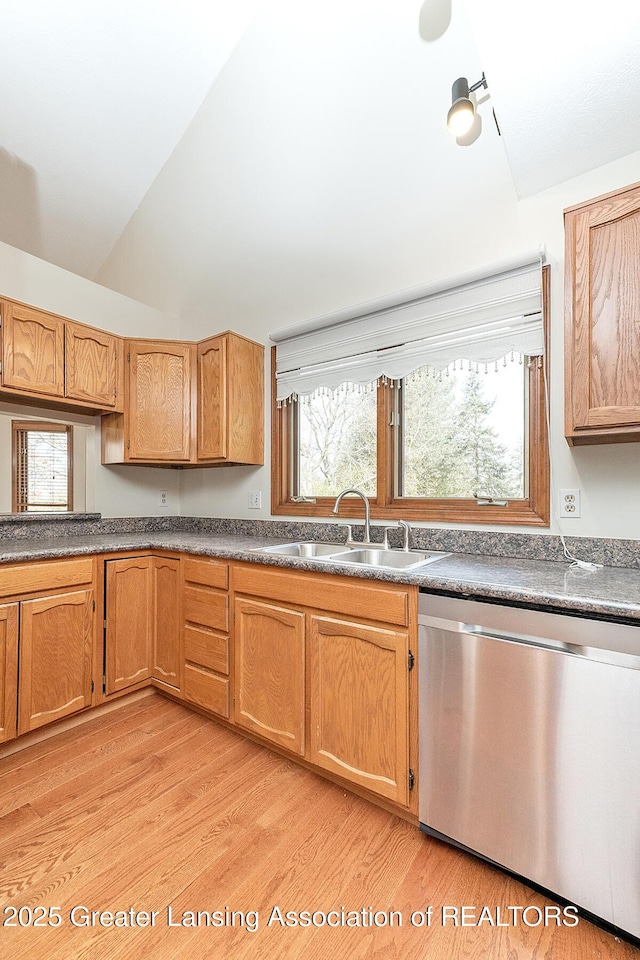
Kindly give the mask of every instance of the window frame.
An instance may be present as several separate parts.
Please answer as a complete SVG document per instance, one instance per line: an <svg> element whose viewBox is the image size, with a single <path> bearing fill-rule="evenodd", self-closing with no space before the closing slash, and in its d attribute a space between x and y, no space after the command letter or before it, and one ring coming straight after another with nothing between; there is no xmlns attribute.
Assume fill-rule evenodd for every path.
<svg viewBox="0 0 640 960"><path fill-rule="evenodd" d="M550 268L546 264L542 269L542 295L545 353L540 364L533 362L529 370L529 418L528 498L508 501L507 506L486 505L480 507L475 499L401 498L395 496L395 451L397 444L397 418L393 417L396 401L392 386L380 384L377 389L377 496L370 500L372 518L395 520L402 519L439 523L545 526L550 525L550 473L545 380L549 382L549 344ZM271 514L306 517L329 517L335 501L333 497L316 498L315 502L296 502L291 499L293 439L296 416L287 405L278 408L276 401L276 347L272 347L272 441ZM362 503L356 498L346 498L341 502L340 515L346 520L362 517Z"/></svg>
<svg viewBox="0 0 640 960"><path fill-rule="evenodd" d="M43 514L47 512L64 513L73 512L73 425L52 421L26 420L12 420L12 513L18 513ZM19 502L18 465L19 456L18 443L18 433L27 431L31 431L59 433L67 433L67 504L65 510L55 509L52 504L48 510L29 510Z"/></svg>

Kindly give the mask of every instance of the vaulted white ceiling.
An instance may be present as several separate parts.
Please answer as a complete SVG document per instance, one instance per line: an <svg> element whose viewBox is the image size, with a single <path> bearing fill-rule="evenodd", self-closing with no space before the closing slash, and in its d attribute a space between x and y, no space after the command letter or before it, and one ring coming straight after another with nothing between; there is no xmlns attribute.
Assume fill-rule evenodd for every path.
<svg viewBox="0 0 640 960"><path fill-rule="evenodd" d="M223 272L225 247L243 246L269 272L268 246L290 237L296 268L311 271L314 244L332 243L337 273L347 269L355 238L348 225L359 222L363 257L375 232L400 231L427 207L442 222L456 207L456 191L466 167L488 191L501 189L505 152L517 194L524 197L640 148L640 5L626 0L537 0L536 4L498 0L442 0L328 0L323 4L275 0L114 0L100 5L84 0L4 0L0 5L0 239L86 277L96 277L146 195L170 182L159 177L172 155L200 149L203 123L225 121L225 138L214 146L228 180L211 185L211 200L196 152L191 159L195 187L210 206L192 228L203 233L218 227L209 214L228 205L228 232L220 251ZM453 153L444 126L451 82L462 74L472 82L485 70L492 95L481 108L485 130L479 142ZM181 224L174 235L165 218L157 242L169 259L180 259ZM228 268L224 277L227 298L246 281ZM232 75L236 96L225 117L225 75ZM187 271L208 272L190 250ZM492 127L491 106L499 118L502 140Z"/></svg>
<svg viewBox="0 0 640 960"><path fill-rule="evenodd" d="M1 0L0 11L0 240L90 278L106 257L182 135L252 19L261 0L107 0Z"/></svg>

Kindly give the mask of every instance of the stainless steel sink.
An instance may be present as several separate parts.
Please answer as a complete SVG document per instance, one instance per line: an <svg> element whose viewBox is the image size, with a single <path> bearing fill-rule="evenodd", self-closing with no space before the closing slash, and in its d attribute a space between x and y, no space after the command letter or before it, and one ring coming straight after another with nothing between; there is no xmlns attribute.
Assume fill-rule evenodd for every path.
<svg viewBox="0 0 640 960"><path fill-rule="evenodd" d="M358 549L331 558L336 562L397 569L408 569L423 564L430 563L449 555L448 553L437 551L413 551L407 552L399 550Z"/></svg>
<svg viewBox="0 0 640 960"><path fill-rule="evenodd" d="M306 542L296 542L263 548L263 552L303 558L325 557L343 552L348 549L346 546L335 543L310 541Z"/></svg>
<svg viewBox="0 0 640 960"><path fill-rule="evenodd" d="M406 551L373 547L366 548L314 541L302 541L261 548L263 552L292 557L324 559L332 562L365 566L383 567L391 569L410 569L421 564L433 562L450 554L439 551Z"/></svg>

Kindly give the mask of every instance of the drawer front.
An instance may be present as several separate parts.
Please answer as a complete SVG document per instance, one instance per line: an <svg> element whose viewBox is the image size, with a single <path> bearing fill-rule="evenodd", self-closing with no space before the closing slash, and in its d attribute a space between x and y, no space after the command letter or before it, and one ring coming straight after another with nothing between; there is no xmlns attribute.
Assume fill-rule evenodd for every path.
<svg viewBox="0 0 640 960"><path fill-rule="evenodd" d="M187 559L183 561L184 578L185 582L194 583L226 590L228 587L228 564L219 562L214 560L205 560Z"/></svg>
<svg viewBox="0 0 640 960"><path fill-rule="evenodd" d="M194 587L187 585L184 590L184 620L188 622L203 625L222 632L228 632L229 627L228 594L214 592L203 587Z"/></svg>
<svg viewBox="0 0 640 960"><path fill-rule="evenodd" d="M186 699L226 719L229 719L229 680L221 678L206 670L188 663L186 663L184 674L184 694Z"/></svg>
<svg viewBox="0 0 640 960"><path fill-rule="evenodd" d="M74 559L49 562L37 562L14 565L0 565L0 596L7 596L23 594L39 591L47 591L65 587L92 583L94 570L93 558Z"/></svg>
<svg viewBox="0 0 640 960"><path fill-rule="evenodd" d="M410 596L417 592L417 587L398 587L379 581L374 582L326 574L314 574L294 571L290 569L268 569L257 564L251 565L238 564L234 569L234 592L267 598L270 600L284 602L392 624L406 626L409 622Z"/></svg>
<svg viewBox="0 0 640 960"><path fill-rule="evenodd" d="M208 668L222 674L229 675L229 638L225 636L220 636L187 624L184 631L184 654L185 660Z"/></svg>

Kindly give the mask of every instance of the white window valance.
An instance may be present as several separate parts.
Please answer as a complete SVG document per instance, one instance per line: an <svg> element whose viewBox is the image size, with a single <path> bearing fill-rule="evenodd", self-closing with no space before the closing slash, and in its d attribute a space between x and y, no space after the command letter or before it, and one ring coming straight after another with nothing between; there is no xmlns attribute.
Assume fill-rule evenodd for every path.
<svg viewBox="0 0 640 960"><path fill-rule="evenodd" d="M276 344L277 400L283 400L292 395L307 395L322 387L333 389L346 382L365 384L384 376L397 381L422 366L442 370L458 359L487 364L512 352L537 357L544 352L542 308L541 254L537 252L436 284L412 289L279 330L269 335Z"/></svg>

